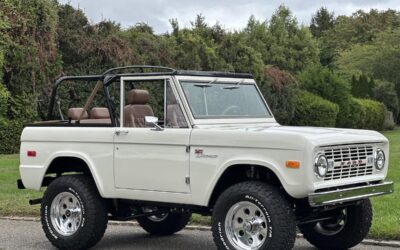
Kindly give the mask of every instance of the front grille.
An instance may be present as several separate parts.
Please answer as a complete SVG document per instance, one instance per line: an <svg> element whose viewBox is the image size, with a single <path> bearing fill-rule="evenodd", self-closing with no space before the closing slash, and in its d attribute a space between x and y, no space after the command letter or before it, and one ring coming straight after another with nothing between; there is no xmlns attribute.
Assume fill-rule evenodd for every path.
<svg viewBox="0 0 400 250"><path fill-rule="evenodd" d="M373 159L370 157L373 157L373 147L369 145L351 145L347 146L343 146L330 148L324 150L325 155L330 163L334 165L330 167L324 179L325 181L332 180L343 179L362 176L373 175Z"/></svg>

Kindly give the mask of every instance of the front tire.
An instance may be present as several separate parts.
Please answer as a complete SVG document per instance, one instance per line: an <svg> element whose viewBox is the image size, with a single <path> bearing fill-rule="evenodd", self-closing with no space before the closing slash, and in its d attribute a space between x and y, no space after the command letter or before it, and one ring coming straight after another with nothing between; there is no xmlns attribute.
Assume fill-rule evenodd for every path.
<svg viewBox="0 0 400 250"><path fill-rule="evenodd" d="M57 178L48 187L42 200L41 209L41 218L42 226L46 236L53 245L59 249L87 249L97 244L103 236L106 229L108 220L106 207L96 188L95 183L88 177L81 175L71 175Z"/></svg>
<svg viewBox="0 0 400 250"><path fill-rule="evenodd" d="M251 182L243 182L232 186L222 193L215 204L212 219L212 231L215 243L219 249L238 250L259 249L257 250L276 249L292 249L296 238L296 222L293 210L293 206L286 200L282 191L277 188L262 182L249 181Z"/></svg>
<svg viewBox="0 0 400 250"><path fill-rule="evenodd" d="M364 199L358 204L349 206L343 209L338 209L338 215L334 220L330 221L308 224L298 227L303 234L305 239L315 246L320 249L346 249L351 248L359 244L367 235L371 226L372 218L372 211L371 204L369 199Z"/></svg>

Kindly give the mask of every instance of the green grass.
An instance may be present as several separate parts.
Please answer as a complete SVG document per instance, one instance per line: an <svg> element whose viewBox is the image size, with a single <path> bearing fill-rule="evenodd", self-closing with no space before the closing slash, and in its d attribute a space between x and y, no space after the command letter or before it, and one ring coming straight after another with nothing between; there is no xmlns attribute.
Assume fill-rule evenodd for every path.
<svg viewBox="0 0 400 250"><path fill-rule="evenodd" d="M391 239L400 240L400 129L384 132L384 135L390 140L390 152L389 171L387 179L394 181L395 185L395 192L391 195L372 198L374 217L373 224L370 233L370 238L381 239Z"/></svg>
<svg viewBox="0 0 400 250"><path fill-rule="evenodd" d="M400 240L400 129L392 131L384 132L385 136L391 141L390 156L390 166L388 179L395 181L395 193L387 196L372 198L374 215L373 225L370 232L370 237L377 239L385 239ZM41 197L43 193L29 190L18 190L16 187L16 181L19 177L18 166L19 162L18 155L0 155L0 216L39 216L39 206L30 206L27 200ZM194 215L191 223L196 224L209 225L210 221L210 217L202 217L198 215Z"/></svg>
<svg viewBox="0 0 400 250"><path fill-rule="evenodd" d="M18 190L16 183L17 179L20 179L18 167L19 163L19 155L0 155L0 216L26 216L24 215L34 216L39 215L39 206L30 206L27 201L30 199L40 198L43 194L40 192L29 190Z"/></svg>

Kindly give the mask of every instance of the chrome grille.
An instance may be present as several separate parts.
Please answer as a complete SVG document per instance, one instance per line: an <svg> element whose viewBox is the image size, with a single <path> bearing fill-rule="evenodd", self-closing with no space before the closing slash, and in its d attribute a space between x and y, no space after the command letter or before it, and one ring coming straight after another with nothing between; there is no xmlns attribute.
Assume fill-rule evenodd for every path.
<svg viewBox="0 0 400 250"><path fill-rule="evenodd" d="M330 148L324 150L325 155L330 163L330 167L327 174L324 178L325 181L349 178L361 176L372 175L373 173L373 147L369 145L351 145L347 146L343 146Z"/></svg>

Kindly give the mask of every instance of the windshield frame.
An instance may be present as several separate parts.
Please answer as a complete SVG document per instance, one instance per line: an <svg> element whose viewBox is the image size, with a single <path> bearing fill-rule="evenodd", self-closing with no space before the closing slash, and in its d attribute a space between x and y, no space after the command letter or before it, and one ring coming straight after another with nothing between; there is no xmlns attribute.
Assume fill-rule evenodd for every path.
<svg viewBox="0 0 400 250"><path fill-rule="evenodd" d="M188 113L193 124L210 124L249 123L276 123L275 119L272 112L264 98L254 79L248 78L236 78L214 77L205 77L183 76L175 76L175 81L176 79L179 94L184 103L185 109L187 113ZM230 84L234 85L239 82L240 82L239 86L244 84L249 85L254 85L257 92L261 100L262 104L264 104L267 112L270 114L270 117L250 117L245 117L223 118L225 117L217 118L209 118L205 117L197 118L193 115L191 108L184 91L182 85L183 82L204 83L217 82L221 84Z"/></svg>

